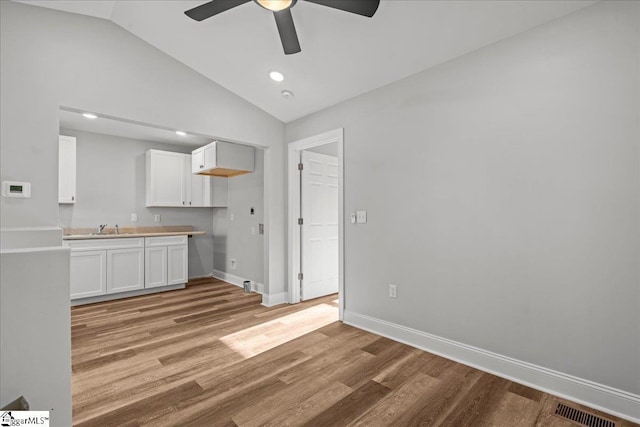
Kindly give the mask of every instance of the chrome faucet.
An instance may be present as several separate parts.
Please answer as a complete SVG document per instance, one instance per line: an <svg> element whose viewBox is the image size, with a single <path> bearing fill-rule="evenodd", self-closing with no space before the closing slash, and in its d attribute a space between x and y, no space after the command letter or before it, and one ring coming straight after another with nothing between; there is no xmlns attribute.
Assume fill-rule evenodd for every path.
<svg viewBox="0 0 640 427"><path fill-rule="evenodd" d="M114 228L114 234L117 235L118 235L119 231L118 224L116 224Z"/></svg>
<svg viewBox="0 0 640 427"><path fill-rule="evenodd" d="M105 225L99 225L98 228L98 234L102 234L107 225L108 224L103 224Z"/></svg>

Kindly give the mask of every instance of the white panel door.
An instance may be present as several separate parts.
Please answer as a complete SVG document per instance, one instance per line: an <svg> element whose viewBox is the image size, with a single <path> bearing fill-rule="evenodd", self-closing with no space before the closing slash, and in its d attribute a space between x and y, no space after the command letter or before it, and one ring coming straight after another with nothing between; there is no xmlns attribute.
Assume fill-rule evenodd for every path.
<svg viewBox="0 0 640 427"><path fill-rule="evenodd" d="M301 232L301 270L303 274L301 300L307 300L338 292L339 281L338 226L339 213L338 208L338 158L326 155L302 151L302 162L304 166L302 173L301 198L301 209L303 221Z"/></svg>
<svg viewBox="0 0 640 427"><path fill-rule="evenodd" d="M76 138L74 137L59 135L58 181L58 203L68 203L73 204L76 200Z"/></svg>
<svg viewBox="0 0 640 427"><path fill-rule="evenodd" d="M168 246L167 250L168 260L168 285L181 284L186 283L188 279L188 252L187 245L178 245L174 246Z"/></svg>
<svg viewBox="0 0 640 427"><path fill-rule="evenodd" d="M133 248L131 249L117 249L107 250L107 294L143 289L144 287L144 248Z"/></svg>
<svg viewBox="0 0 640 427"><path fill-rule="evenodd" d="M70 258L70 296L72 300L75 299L84 298L106 294L106 251L102 250L96 251L71 251Z"/></svg>
<svg viewBox="0 0 640 427"><path fill-rule="evenodd" d="M145 288L153 288L167 285L167 246L160 246L158 247L147 247L145 250Z"/></svg>

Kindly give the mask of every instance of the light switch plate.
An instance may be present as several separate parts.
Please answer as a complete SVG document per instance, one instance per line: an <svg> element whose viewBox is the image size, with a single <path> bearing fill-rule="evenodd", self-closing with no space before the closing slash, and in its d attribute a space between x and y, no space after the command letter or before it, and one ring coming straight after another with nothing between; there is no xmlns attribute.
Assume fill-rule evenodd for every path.
<svg viewBox="0 0 640 427"><path fill-rule="evenodd" d="M132 213L130 218L131 222L136 222L138 221L138 217L137 213Z"/></svg>
<svg viewBox="0 0 640 427"><path fill-rule="evenodd" d="M354 224L356 223L356 213L354 212L352 212L350 216L351 223Z"/></svg>
<svg viewBox="0 0 640 427"><path fill-rule="evenodd" d="M156 222L160 222L161 220L161 215L159 214L154 214L154 221Z"/></svg>
<svg viewBox="0 0 640 427"><path fill-rule="evenodd" d="M367 212L365 211L357 211L357 223L362 224L366 224L367 222Z"/></svg>

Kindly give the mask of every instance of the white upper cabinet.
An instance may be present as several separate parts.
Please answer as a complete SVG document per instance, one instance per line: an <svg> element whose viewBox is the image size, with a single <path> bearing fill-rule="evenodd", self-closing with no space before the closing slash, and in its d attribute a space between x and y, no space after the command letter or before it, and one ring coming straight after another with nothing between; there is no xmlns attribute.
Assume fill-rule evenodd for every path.
<svg viewBox="0 0 640 427"><path fill-rule="evenodd" d="M192 154L191 169L194 174L203 169L204 169L205 165L204 156L204 148L206 147L202 147L198 149L193 151Z"/></svg>
<svg viewBox="0 0 640 427"><path fill-rule="evenodd" d="M146 207L227 207L227 178L215 178L192 174L191 169L199 160L193 160L193 155L155 150L149 150L146 155Z"/></svg>
<svg viewBox="0 0 640 427"><path fill-rule="evenodd" d="M192 173L220 177L231 177L253 172L255 168L255 148L244 145L219 141L215 141L192 152Z"/></svg>
<svg viewBox="0 0 640 427"><path fill-rule="evenodd" d="M146 207L178 207L185 206L186 200L185 165L184 154L178 153L155 150L149 150L146 154Z"/></svg>
<svg viewBox="0 0 640 427"><path fill-rule="evenodd" d="M76 200L76 138L74 137L59 135L59 150L58 189L58 203L73 204Z"/></svg>

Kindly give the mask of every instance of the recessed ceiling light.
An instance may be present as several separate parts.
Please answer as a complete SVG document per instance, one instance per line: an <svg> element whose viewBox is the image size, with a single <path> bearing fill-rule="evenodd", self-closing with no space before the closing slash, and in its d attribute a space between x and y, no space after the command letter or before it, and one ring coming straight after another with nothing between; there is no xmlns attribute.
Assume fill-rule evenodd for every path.
<svg viewBox="0 0 640 427"><path fill-rule="evenodd" d="M294 97L294 93L288 90L283 90L281 93L282 96L286 99L290 99Z"/></svg>
<svg viewBox="0 0 640 427"><path fill-rule="evenodd" d="M285 79L284 78L283 74L277 71L271 71L269 74L270 78L275 81L277 82L281 82Z"/></svg>
<svg viewBox="0 0 640 427"><path fill-rule="evenodd" d="M98 116L92 113L83 113L82 116L88 119L94 119L98 118Z"/></svg>
<svg viewBox="0 0 640 427"><path fill-rule="evenodd" d="M178 130L175 133L180 136L185 136L187 135L186 132Z"/></svg>

